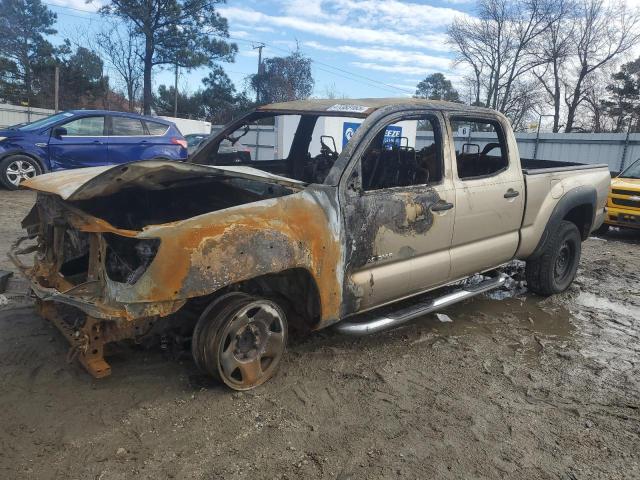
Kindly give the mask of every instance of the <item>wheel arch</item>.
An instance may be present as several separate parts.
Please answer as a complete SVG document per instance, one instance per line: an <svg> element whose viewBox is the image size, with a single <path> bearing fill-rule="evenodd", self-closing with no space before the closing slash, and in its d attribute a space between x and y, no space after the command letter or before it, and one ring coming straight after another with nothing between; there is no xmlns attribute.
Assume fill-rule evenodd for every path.
<svg viewBox="0 0 640 480"><path fill-rule="evenodd" d="M230 292L242 292L252 295L257 295L282 301L289 314L288 323L296 329L307 331L314 329L320 321L322 310L320 293L316 280L311 272L303 267L294 267L275 273L269 273L250 278L227 286L203 297L196 297L189 300L192 305L202 305Z"/></svg>
<svg viewBox="0 0 640 480"><path fill-rule="evenodd" d="M596 210L597 194L595 188L588 186L580 186L566 192L558 202L554 208L545 227L544 231L535 249L529 258L534 259L540 256L545 243L553 231L558 228L559 224L564 220L569 221L575 224L579 231L583 241L587 239L594 223Z"/></svg>

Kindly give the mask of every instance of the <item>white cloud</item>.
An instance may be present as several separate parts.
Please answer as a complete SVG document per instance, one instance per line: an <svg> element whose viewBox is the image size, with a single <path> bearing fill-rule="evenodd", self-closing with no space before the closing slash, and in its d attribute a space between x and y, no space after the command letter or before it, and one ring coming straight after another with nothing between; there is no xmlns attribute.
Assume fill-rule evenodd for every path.
<svg viewBox="0 0 640 480"><path fill-rule="evenodd" d="M380 64L369 62L351 62L351 65L368 70L373 70L390 73L409 75L425 75L433 72L433 70L406 65L398 65Z"/></svg>
<svg viewBox="0 0 640 480"><path fill-rule="evenodd" d="M231 31L230 32L230 36L233 37L244 39L250 37L250 36L249 32L242 30L233 30Z"/></svg>
<svg viewBox="0 0 640 480"><path fill-rule="evenodd" d="M240 23L235 23L234 22L233 27L239 28L243 30L249 30L268 33L271 33L275 31L273 28L267 26L253 25L247 25Z"/></svg>
<svg viewBox="0 0 640 480"><path fill-rule="evenodd" d="M420 31L435 29L440 29L452 22L454 18L468 16L464 12L448 7L438 7L422 3L418 3L396 0L329 0L326 2L335 4L340 11L347 12L349 17L360 25L395 27L403 30L412 29Z"/></svg>
<svg viewBox="0 0 640 480"><path fill-rule="evenodd" d="M436 49L442 50L444 46L442 34L427 33L427 24L418 32L405 33L408 29L394 30L374 28L357 27L336 22L319 22L300 17L268 15L251 9L236 7L220 7L219 12L231 22L238 21L246 24L269 25L274 27L287 28L338 40L352 42L380 44L390 46L403 46L415 48ZM366 3L376 3L374 2L362 2Z"/></svg>
<svg viewBox="0 0 640 480"><path fill-rule="evenodd" d="M321 44L317 42L310 41L302 43L304 45L319 50L343 53L371 61L396 64L404 64L431 69L448 70L451 66L452 62L451 58L429 55L421 52L401 49L366 47L355 47L346 45L336 46L329 46Z"/></svg>

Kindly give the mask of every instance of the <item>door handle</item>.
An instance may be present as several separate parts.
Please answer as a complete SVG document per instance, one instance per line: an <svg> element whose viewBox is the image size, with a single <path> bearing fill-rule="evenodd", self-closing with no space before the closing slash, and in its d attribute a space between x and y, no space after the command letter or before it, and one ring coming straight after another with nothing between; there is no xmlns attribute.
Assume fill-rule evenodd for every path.
<svg viewBox="0 0 640 480"><path fill-rule="evenodd" d="M452 203L440 201L430 206L430 210L434 212L444 211L452 209L455 205Z"/></svg>
<svg viewBox="0 0 640 480"><path fill-rule="evenodd" d="M504 198L514 198L518 196L519 196L520 193L517 191L511 188L507 190L508 191L504 194Z"/></svg>
<svg viewBox="0 0 640 480"><path fill-rule="evenodd" d="M101 144L103 143L99 140L93 140L92 143L97 144Z"/></svg>

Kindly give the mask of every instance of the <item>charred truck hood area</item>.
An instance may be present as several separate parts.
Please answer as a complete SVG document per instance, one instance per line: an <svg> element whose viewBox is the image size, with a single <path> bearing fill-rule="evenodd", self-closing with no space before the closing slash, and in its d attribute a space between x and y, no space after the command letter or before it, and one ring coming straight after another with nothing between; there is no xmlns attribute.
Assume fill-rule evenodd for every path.
<svg viewBox="0 0 640 480"><path fill-rule="evenodd" d="M307 270L324 285L323 312L337 319L340 301L341 279L335 267L342 259L338 235L337 218L327 219L327 211L338 212L333 199L334 189L313 186L248 167L215 167L164 161L144 161L109 168L101 167L39 176L23 186L39 193L37 203L22 223L29 235L20 241L36 243L15 253L36 253L35 265L27 266L18 261L23 272L30 278L39 297L77 306L87 314L104 320L135 319L169 315L180 309L188 299L210 294L221 288L256 276L295 268Z"/></svg>

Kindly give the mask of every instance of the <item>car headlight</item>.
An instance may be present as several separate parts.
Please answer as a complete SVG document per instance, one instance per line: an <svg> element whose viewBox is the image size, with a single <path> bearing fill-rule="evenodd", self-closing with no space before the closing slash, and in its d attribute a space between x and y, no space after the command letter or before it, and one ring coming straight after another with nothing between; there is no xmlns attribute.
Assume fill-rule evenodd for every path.
<svg viewBox="0 0 640 480"><path fill-rule="evenodd" d="M0 136L0 142L4 141L7 137L4 137Z"/></svg>

